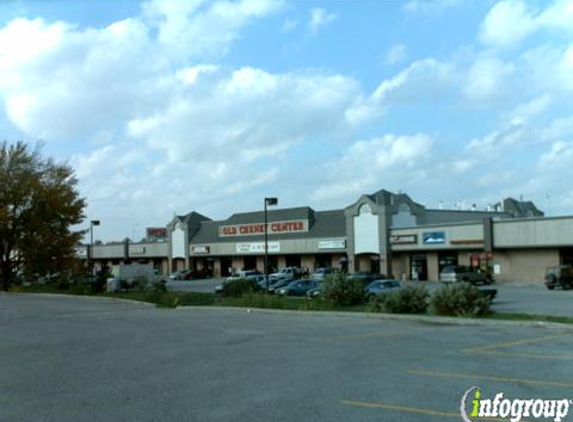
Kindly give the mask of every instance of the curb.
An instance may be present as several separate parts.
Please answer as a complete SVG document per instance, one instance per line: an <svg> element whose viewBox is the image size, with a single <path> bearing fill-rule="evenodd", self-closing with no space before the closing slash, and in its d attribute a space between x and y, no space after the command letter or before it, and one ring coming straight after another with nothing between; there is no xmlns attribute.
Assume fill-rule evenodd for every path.
<svg viewBox="0 0 573 422"><path fill-rule="evenodd" d="M72 298L86 300L100 300L117 301L131 303L140 305L156 307L157 306L153 303L124 298L110 297L102 296L80 295L65 294L55 293L38 293L16 292L0 292L0 296L4 295L23 296L41 297Z"/></svg>
<svg viewBox="0 0 573 422"><path fill-rule="evenodd" d="M236 307L214 306L181 306L173 309L177 311L202 310L210 310L234 312L239 311L256 314L294 315L311 316L317 317L340 316L355 318L365 318L382 321L387 320L424 323L431 325L487 326L492 327L506 326L509 327L519 327L542 328L548 329L553 328L573 332L573 324L539 321L521 321L468 318L421 315L413 315L380 313L332 311L311 311L256 308Z"/></svg>
<svg viewBox="0 0 573 422"><path fill-rule="evenodd" d="M342 311L311 311L239 307L217 306L179 306L175 308L164 308L164 312L169 310L178 312L200 310L206 310L249 313L256 314L293 315L319 317L341 316L351 318L364 318L383 321L387 320L409 322L424 323L430 325L444 325L497 327L501 326L510 327L519 327L543 329L557 329L573 332L573 324L539 321L523 321L482 319L472 318L450 317L423 315L415 315ZM104 300L129 303L156 308L156 304L152 303L129 299L112 297L80 295L72 295L53 293L34 293L0 292L0 296L5 295L23 295L37 297L53 297L78 298L85 300Z"/></svg>

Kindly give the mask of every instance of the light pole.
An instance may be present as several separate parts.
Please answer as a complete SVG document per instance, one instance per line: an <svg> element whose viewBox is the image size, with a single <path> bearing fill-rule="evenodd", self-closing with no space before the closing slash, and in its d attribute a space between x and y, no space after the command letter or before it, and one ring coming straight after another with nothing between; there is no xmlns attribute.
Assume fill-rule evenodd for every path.
<svg viewBox="0 0 573 422"><path fill-rule="evenodd" d="M264 269L265 275L266 291L268 292L269 287L268 258L268 229L267 206L272 206L278 204L278 200L276 197L264 198L264 249L265 253L264 260Z"/></svg>
<svg viewBox="0 0 573 422"><path fill-rule="evenodd" d="M99 226L101 221L97 220L91 220L90 223L90 246L89 261L89 265L90 271L93 275L93 246L94 248L93 239L93 227L95 226Z"/></svg>

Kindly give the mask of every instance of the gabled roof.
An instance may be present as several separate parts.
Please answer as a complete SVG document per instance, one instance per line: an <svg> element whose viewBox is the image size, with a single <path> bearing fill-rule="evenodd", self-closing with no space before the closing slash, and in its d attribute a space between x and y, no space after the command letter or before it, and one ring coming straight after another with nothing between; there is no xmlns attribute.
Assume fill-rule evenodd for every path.
<svg viewBox="0 0 573 422"><path fill-rule="evenodd" d="M309 228L308 232L304 232L277 234L268 234L270 240L296 239L313 238L338 238L346 236L346 222L343 210L320 211L316 212L311 207L300 207L296 208L273 210L268 209L268 222L295 220L298 219L308 219L309 223ZM265 235L237 236L233 236L219 237L219 228L222 226L240 224L255 224L264 222L264 211L255 211L257 212L242 213L234 214L226 220L212 221L203 221L196 235L189 242L194 244L223 242L250 241L262 241Z"/></svg>

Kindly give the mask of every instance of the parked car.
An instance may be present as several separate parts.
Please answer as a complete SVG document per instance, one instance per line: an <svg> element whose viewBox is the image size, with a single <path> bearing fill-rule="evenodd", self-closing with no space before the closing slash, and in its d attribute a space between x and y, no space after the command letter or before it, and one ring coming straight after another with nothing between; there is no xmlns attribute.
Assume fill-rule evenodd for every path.
<svg viewBox="0 0 573 422"><path fill-rule="evenodd" d="M316 268L310 276L311 279L318 280L324 280L325 277L333 273L333 270L330 268Z"/></svg>
<svg viewBox="0 0 573 422"><path fill-rule="evenodd" d="M306 294L307 298L316 298L320 297L323 293L324 289L324 283L320 280L314 280L315 282L315 287L312 288L306 292Z"/></svg>
<svg viewBox="0 0 573 422"><path fill-rule="evenodd" d="M257 270L242 270L232 275L228 277L227 276L227 280L250 279L254 279L254 277L262 276L262 274Z"/></svg>
<svg viewBox="0 0 573 422"><path fill-rule="evenodd" d="M372 300L376 297L382 296L389 293L400 290L402 286L399 280L389 279L380 279L371 282L364 290L365 297L369 300Z"/></svg>
<svg viewBox="0 0 573 422"><path fill-rule="evenodd" d="M256 270L242 270L235 274L228 277L220 284L215 287L215 293L222 293L224 285L230 282L240 280L250 280L254 281L263 289L265 289L265 285L266 277L262 274Z"/></svg>
<svg viewBox="0 0 573 422"><path fill-rule="evenodd" d="M440 281L445 283L458 282L468 282L475 285L478 284L490 284L494 281L491 274L478 268L467 266L446 266L441 270L439 277Z"/></svg>
<svg viewBox="0 0 573 422"><path fill-rule="evenodd" d="M183 280L190 276L191 272L189 269L186 269L182 270L174 271L169 277L169 279L174 280Z"/></svg>
<svg viewBox="0 0 573 422"><path fill-rule="evenodd" d="M560 287L564 290L567 290L573 288L573 266L569 265L561 265L559 266L549 267L546 269L545 280L546 287L550 290L552 290L556 287Z"/></svg>
<svg viewBox="0 0 573 422"><path fill-rule="evenodd" d="M302 268L294 267L286 267L275 273L269 275L270 281L275 282L281 280L293 280L298 277L302 276L303 272Z"/></svg>
<svg viewBox="0 0 573 422"><path fill-rule="evenodd" d="M206 268L201 268L203 269L192 270L188 276L192 279L204 279L211 278L213 274L212 275L212 271Z"/></svg>
<svg viewBox="0 0 573 422"><path fill-rule="evenodd" d="M300 280L294 281L290 283L286 286L284 286L275 290L276 293L283 296L304 296L308 291L316 286L316 282L312 280Z"/></svg>
<svg viewBox="0 0 573 422"><path fill-rule="evenodd" d="M373 281L378 280L384 277L379 274L374 273L365 271L360 271L348 275L347 278L351 280L358 280L362 282L363 286L367 286Z"/></svg>
<svg viewBox="0 0 573 422"><path fill-rule="evenodd" d="M282 280L275 281L273 284L272 280L269 280L270 285L269 286L268 292L272 294L273 294L279 289L287 286L292 282L296 280L286 280L282 279Z"/></svg>

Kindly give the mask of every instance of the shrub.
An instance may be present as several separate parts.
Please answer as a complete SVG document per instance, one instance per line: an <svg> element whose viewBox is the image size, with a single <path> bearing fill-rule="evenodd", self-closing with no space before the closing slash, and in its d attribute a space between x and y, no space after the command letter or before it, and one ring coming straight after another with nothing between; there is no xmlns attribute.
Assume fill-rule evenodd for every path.
<svg viewBox="0 0 573 422"><path fill-rule="evenodd" d="M467 283L458 283L460 284L448 285L442 287L434 293L431 299L431 306L433 311L437 314L447 316L476 316L486 314L489 310L491 304L491 300L474 286Z"/></svg>
<svg viewBox="0 0 573 422"><path fill-rule="evenodd" d="M131 288L142 291L149 290L150 284L149 280L146 276L142 275L138 275L138 276L134 278L131 284Z"/></svg>
<svg viewBox="0 0 573 422"><path fill-rule="evenodd" d="M363 286L361 280L349 278L341 273L335 273L326 277L323 283L323 296L325 300L342 306L360 303L364 298Z"/></svg>
<svg viewBox="0 0 573 422"><path fill-rule="evenodd" d="M424 313L427 311L429 294L427 288L424 286L408 286L402 289L385 295L377 299L380 309L386 312L393 313L400 313L411 314Z"/></svg>
<svg viewBox="0 0 573 422"><path fill-rule="evenodd" d="M92 282L91 287L92 293L102 293L105 289L107 279L112 276L110 270L107 266L105 266L97 272L95 277Z"/></svg>
<svg viewBox="0 0 573 422"><path fill-rule="evenodd" d="M223 288L221 293L223 297L239 297L246 293L259 292L261 289L257 282L253 280L241 279L229 281L223 284Z"/></svg>

